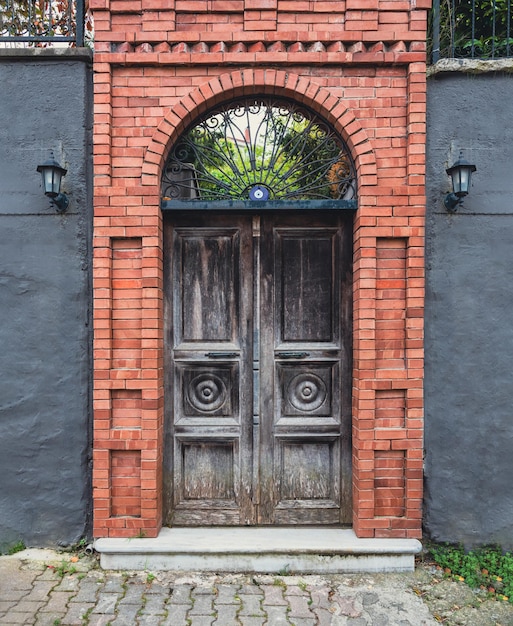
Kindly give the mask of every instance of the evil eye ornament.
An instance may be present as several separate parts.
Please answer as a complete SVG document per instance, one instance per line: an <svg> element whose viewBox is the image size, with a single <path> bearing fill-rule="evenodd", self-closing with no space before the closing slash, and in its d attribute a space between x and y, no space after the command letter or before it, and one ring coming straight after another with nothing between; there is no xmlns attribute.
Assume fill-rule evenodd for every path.
<svg viewBox="0 0 513 626"><path fill-rule="evenodd" d="M251 188L249 194L249 198L253 201L264 201L268 200L269 196L269 190L265 187L261 185L256 185Z"/></svg>

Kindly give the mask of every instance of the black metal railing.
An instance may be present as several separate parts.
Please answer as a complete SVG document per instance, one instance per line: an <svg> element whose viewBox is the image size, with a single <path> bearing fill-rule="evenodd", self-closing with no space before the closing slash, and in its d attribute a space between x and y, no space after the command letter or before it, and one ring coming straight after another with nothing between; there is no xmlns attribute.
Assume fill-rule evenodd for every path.
<svg viewBox="0 0 513 626"><path fill-rule="evenodd" d="M0 45L5 44L36 46L49 46L60 44L79 47L84 45L84 0L0 0Z"/></svg>
<svg viewBox="0 0 513 626"><path fill-rule="evenodd" d="M512 0L433 0L433 6L430 17L428 40L433 64L442 58L499 59L513 56L512 19L511 4Z"/></svg>

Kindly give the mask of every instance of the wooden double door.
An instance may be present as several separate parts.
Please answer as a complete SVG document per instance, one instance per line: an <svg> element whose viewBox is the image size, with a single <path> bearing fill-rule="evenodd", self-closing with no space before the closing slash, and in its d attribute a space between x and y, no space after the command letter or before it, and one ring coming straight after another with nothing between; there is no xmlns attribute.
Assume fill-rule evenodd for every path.
<svg viewBox="0 0 513 626"><path fill-rule="evenodd" d="M166 525L330 525L351 523L351 265L352 215L343 212L320 214L195 214L191 213L165 217L165 274L166 406L164 490Z"/></svg>

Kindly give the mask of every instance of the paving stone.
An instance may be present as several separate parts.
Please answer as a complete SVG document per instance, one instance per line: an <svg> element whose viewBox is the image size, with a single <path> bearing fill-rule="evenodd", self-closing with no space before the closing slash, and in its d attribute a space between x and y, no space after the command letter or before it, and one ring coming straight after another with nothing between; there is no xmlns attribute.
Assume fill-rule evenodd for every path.
<svg viewBox="0 0 513 626"><path fill-rule="evenodd" d="M260 587L264 593L263 606L285 606L289 603L284 599L283 593L283 589L281 586L271 585L263 585Z"/></svg>
<svg viewBox="0 0 513 626"><path fill-rule="evenodd" d="M84 624L83 617L89 612L90 616L96 605L87 603L81 604L75 603L68 607L68 610L63 618L62 623L67 625L70 624ZM112 614L108 617L112 618Z"/></svg>
<svg viewBox="0 0 513 626"><path fill-rule="evenodd" d="M43 570L37 574L37 580L41 581L44 580L52 580L58 584L59 578L55 571L55 567L46 565Z"/></svg>
<svg viewBox="0 0 513 626"><path fill-rule="evenodd" d="M287 585L285 593L286 596L292 595L301 596L310 596L309 591L306 590L306 588L302 588L296 585Z"/></svg>
<svg viewBox="0 0 513 626"><path fill-rule="evenodd" d="M214 618L213 616L204 616L197 615L195 616L190 616L190 626L210 626L213 624Z"/></svg>
<svg viewBox="0 0 513 626"><path fill-rule="evenodd" d="M54 589L60 591L77 591L80 581L78 576L65 575L61 579L57 585L53 585ZM47 584L52 581L37 581L34 586Z"/></svg>
<svg viewBox="0 0 513 626"><path fill-rule="evenodd" d="M26 612L13 612L11 611L6 617L2 619L2 626L9 626L21 624L24 626L33 625L35 620L34 613Z"/></svg>
<svg viewBox="0 0 513 626"><path fill-rule="evenodd" d="M215 626L230 626L238 623L237 620L237 613L241 605L228 605L224 605L216 606L216 618L214 622Z"/></svg>
<svg viewBox="0 0 513 626"><path fill-rule="evenodd" d="M317 587L311 589L310 593L311 601L312 599L311 609L320 608L324 609L329 610L332 604L330 600L330 596L331 590L327 587Z"/></svg>
<svg viewBox="0 0 513 626"><path fill-rule="evenodd" d="M136 622L138 613L140 609L140 605L131 604L127 604L122 606L118 604L116 615L114 619L111 615L110 617L113 626L133 626L138 622Z"/></svg>
<svg viewBox="0 0 513 626"><path fill-rule="evenodd" d="M160 595L167 596L171 593L171 588L167 585L166 585L153 581L152 583L146 586L145 594L146 596L153 595Z"/></svg>
<svg viewBox="0 0 513 626"><path fill-rule="evenodd" d="M246 616L240 616L239 614L239 619L241 626L264 626L266 623L266 617Z"/></svg>
<svg viewBox="0 0 513 626"><path fill-rule="evenodd" d="M35 581L33 587L24 599L34 601L42 600L46 600L51 590L55 588L55 584L50 581Z"/></svg>
<svg viewBox="0 0 513 626"><path fill-rule="evenodd" d="M162 617L164 617L163 615L159 616L155 615L141 615L138 619L138 626L156 626L159 622ZM177 623L175 626L179 626Z"/></svg>
<svg viewBox="0 0 513 626"><path fill-rule="evenodd" d="M290 624L294 626L317 626L316 617L310 618L294 617L290 617Z"/></svg>
<svg viewBox="0 0 513 626"><path fill-rule="evenodd" d="M340 615L344 615L348 617L354 617L352 618L360 617L362 613L361 609L357 606L359 603L356 597L346 596L342 597L338 594L334 594L331 599L332 599L333 606L335 614Z"/></svg>
<svg viewBox="0 0 513 626"><path fill-rule="evenodd" d="M108 625L111 620L110 616L102 615L94 615L90 617L88 623L87 621L87 626L108 626Z"/></svg>
<svg viewBox="0 0 513 626"><path fill-rule="evenodd" d="M296 617L301 618L312 618L315 616L310 609L309 602L308 604L310 598L306 596L293 596L286 595L286 599L288 600L290 608L289 616L291 619Z"/></svg>
<svg viewBox="0 0 513 626"><path fill-rule="evenodd" d="M28 613L34 615L36 615L39 611L46 603L42 601L34 601L26 600L24 597L21 601L16 604L8 613L7 617L10 617L11 613Z"/></svg>
<svg viewBox="0 0 513 626"><path fill-rule="evenodd" d="M239 607L240 601L235 600L235 597L239 592L240 585L220 585L216 588L218 593L215 602L216 605L229 604L227 605L233 604L235 601Z"/></svg>
<svg viewBox="0 0 513 626"><path fill-rule="evenodd" d="M192 586L186 585L179 585L172 589L171 599L173 604L191 604L191 596Z"/></svg>
<svg viewBox="0 0 513 626"><path fill-rule="evenodd" d="M167 615L159 624L159 626L180 626L185 625L189 606L181 604L177 605L167 606Z"/></svg>
<svg viewBox="0 0 513 626"><path fill-rule="evenodd" d="M255 585L243 585L240 589L240 594L258 595L262 595L262 592L260 586L253 584Z"/></svg>
<svg viewBox="0 0 513 626"><path fill-rule="evenodd" d="M73 595L68 592L59 592L53 591L49 596L46 604L41 610L41 612L50 612L54 611L59 612L66 612L69 608L68 604ZM83 601L79 603L83 605Z"/></svg>
<svg viewBox="0 0 513 626"><path fill-rule="evenodd" d="M10 609L16 605L16 603L13 599L13 601L7 601L4 600L0 601L0 617L1 617Z"/></svg>
<svg viewBox="0 0 513 626"><path fill-rule="evenodd" d="M198 595L193 592L193 605L189 613L190 616L197 615L210 615L213 611L213 604L214 596L210 594L206 595Z"/></svg>
<svg viewBox="0 0 513 626"><path fill-rule="evenodd" d="M260 616L264 614L261 607L261 602L263 599L263 595L254 595L239 593L238 595L240 599L241 603L241 609L238 616Z"/></svg>
<svg viewBox="0 0 513 626"><path fill-rule="evenodd" d="M34 621L34 626L55 626L56 623L61 623L65 613L59 612L54 612L42 613L40 612L37 616L35 623Z"/></svg>
<svg viewBox="0 0 513 626"><path fill-rule="evenodd" d="M149 583L147 572L131 575L93 570L85 573L85 578L67 575L62 579L52 571L41 567L22 571L20 561L7 562L0 556L0 626L53 626L57 619L64 626L151 626L245 626L431 626L436 623L419 597L412 592L408 577L334 575L327 579L319 576L305 577L304 585L300 576L284 578L282 586L274 585L275 576L262 576L256 579L243 575L184 574L178 579L175 574L160 575ZM464 626L489 626L491 616L500 615L493 623L513 624L510 613L499 615L498 610L512 611L513 607L507 603L492 602L488 614L484 615L483 607L464 609L450 615ZM438 600L439 585L431 584L433 597ZM467 593L474 597L473 592L467 589Z"/></svg>
<svg viewBox="0 0 513 626"><path fill-rule="evenodd" d="M326 609L322 608L317 608L312 611L316 617L316 626L334 626L335 622L334 619L338 616L334 616L333 613ZM343 620L344 626L347 622L347 618L345 616Z"/></svg>
<svg viewBox="0 0 513 626"><path fill-rule="evenodd" d="M124 576L110 575L106 580L102 587L102 592L123 594L125 591L125 584L126 580Z"/></svg>
<svg viewBox="0 0 513 626"><path fill-rule="evenodd" d="M216 593L216 589L215 586L197 585L199 586L194 587L193 592L194 594L199 595L211 595Z"/></svg>
<svg viewBox="0 0 513 626"><path fill-rule="evenodd" d="M99 586L97 582L93 580L84 579L82 580L76 595L73 596L73 601L80 602L95 602L99 591ZM56 592L54 591L52 595Z"/></svg>
<svg viewBox="0 0 513 626"><path fill-rule="evenodd" d="M19 568L20 562L15 559L4 559L2 562L2 569L0 591L0 601L5 601L16 600L23 596L27 592L31 590L34 582L38 575L38 571L23 570Z"/></svg>
<svg viewBox="0 0 513 626"><path fill-rule="evenodd" d="M93 613L98 614L109 614L111 615L115 613L115 608L117 603L120 599L119 594L107 593L100 592L97 602L94 608Z"/></svg>
<svg viewBox="0 0 513 626"><path fill-rule="evenodd" d="M161 595L162 596L154 595L145 595L145 599L144 606L141 611L141 615L145 616L150 615L158 615L163 616L165 612L165 605L166 597Z"/></svg>
<svg viewBox="0 0 513 626"><path fill-rule="evenodd" d="M127 585L122 598L122 601L127 604L137 604L140 606L145 589L142 585L138 585L131 583Z"/></svg>
<svg viewBox="0 0 513 626"><path fill-rule="evenodd" d="M289 625L290 623L287 616L288 615L286 606L270 606L265 609L267 616L266 626L276 626Z"/></svg>

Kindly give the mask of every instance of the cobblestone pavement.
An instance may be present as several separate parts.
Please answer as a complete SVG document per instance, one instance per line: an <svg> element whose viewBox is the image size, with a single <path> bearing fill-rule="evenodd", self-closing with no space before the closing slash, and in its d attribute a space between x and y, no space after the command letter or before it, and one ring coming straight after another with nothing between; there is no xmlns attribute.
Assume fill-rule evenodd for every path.
<svg viewBox="0 0 513 626"><path fill-rule="evenodd" d="M52 551L28 550L9 557L0 557L0 626L20 625L29 626L326 626L428 626L439 623L478 626L513 626L513 613L496 613L508 610L511 604L492 602L487 612L475 609L471 601L463 607L456 604L462 598L463 588L455 596L453 591L436 594L445 583L424 567L411 574L338 575L334 576L227 575L157 572L112 572L99 569L95 557L77 557L68 553L58 554ZM466 621L450 621L460 608L467 609ZM473 594L465 586L465 593Z"/></svg>

